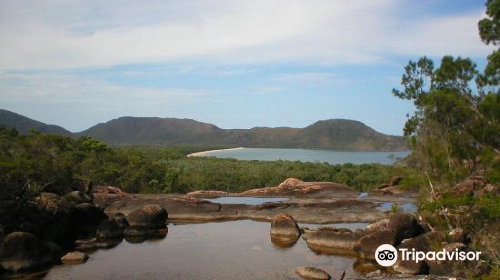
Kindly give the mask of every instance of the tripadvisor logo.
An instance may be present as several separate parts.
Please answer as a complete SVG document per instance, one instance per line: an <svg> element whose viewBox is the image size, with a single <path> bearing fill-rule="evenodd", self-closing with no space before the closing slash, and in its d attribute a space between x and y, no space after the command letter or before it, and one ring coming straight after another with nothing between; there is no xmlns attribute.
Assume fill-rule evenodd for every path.
<svg viewBox="0 0 500 280"><path fill-rule="evenodd" d="M432 251L428 252L417 251L414 249L410 250L406 248L400 248L399 251L402 261L415 261L417 264L419 261L430 260L440 260L461 261L468 260L470 261L475 260L479 260L479 256L482 252L459 252L457 248L453 251L447 251L444 249L441 251L436 252ZM375 253L375 258L378 264L385 267L392 266L398 259L398 251L392 245L388 244L383 244L378 247Z"/></svg>

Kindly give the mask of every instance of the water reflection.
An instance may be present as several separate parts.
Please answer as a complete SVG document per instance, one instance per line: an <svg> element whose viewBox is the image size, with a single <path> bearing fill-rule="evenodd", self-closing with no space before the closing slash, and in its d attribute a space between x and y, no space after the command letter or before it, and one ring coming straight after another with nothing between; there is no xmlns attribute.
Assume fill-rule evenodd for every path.
<svg viewBox="0 0 500 280"><path fill-rule="evenodd" d="M147 240L139 244L132 244L126 240L116 247L108 250L99 250L90 255L90 260L86 264L71 266L57 266L52 269L45 278L51 280L77 280L98 279L102 280L121 279L145 279L149 280L162 279L208 279L296 279L294 272L296 266L314 266L324 270L332 275L337 275L339 271L347 271L347 277L352 277L360 274L353 269L354 259L341 256L330 256L317 254L309 249L303 240L299 239L291 246L284 249L272 241L269 236L270 224L246 220L220 223L169 225L170 230L167 237L160 240Z"/></svg>

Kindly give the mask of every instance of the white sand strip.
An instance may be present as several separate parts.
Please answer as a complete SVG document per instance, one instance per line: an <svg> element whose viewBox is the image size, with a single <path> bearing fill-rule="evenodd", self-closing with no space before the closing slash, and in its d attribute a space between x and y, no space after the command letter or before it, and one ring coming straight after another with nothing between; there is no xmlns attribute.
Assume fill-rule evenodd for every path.
<svg viewBox="0 0 500 280"><path fill-rule="evenodd" d="M244 147L237 147L237 148L219 149L215 150L211 150L199 152L188 154L187 157L194 157L207 155L213 152L222 151L226 151L237 150L244 149Z"/></svg>

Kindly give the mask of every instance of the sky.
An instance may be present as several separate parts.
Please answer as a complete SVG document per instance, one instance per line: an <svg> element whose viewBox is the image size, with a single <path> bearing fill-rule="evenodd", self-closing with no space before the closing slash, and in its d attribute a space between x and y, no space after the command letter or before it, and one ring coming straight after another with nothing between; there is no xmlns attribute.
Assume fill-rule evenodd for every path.
<svg viewBox="0 0 500 280"><path fill-rule="evenodd" d="M0 5L0 107L43 122L60 125L74 132L123 116L187 118L214 124L222 128L249 128L257 126L276 126L304 127L320 120L338 118L359 120L383 133L401 135L406 116L413 111L412 103L395 98L391 92L398 87L404 67L409 61L426 55L438 62L443 55L471 57L481 70L492 48L483 44L478 36L477 23L485 15L484 0L180 0L24 0L1 0Z"/></svg>

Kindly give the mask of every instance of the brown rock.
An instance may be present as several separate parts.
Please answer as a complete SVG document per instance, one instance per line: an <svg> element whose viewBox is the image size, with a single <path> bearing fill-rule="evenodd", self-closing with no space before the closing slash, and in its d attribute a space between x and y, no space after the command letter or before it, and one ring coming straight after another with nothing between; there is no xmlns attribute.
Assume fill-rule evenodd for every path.
<svg viewBox="0 0 500 280"><path fill-rule="evenodd" d="M305 279L316 280L330 280L331 278L329 274L322 270L317 268L311 267L297 267L295 271L298 275Z"/></svg>
<svg viewBox="0 0 500 280"><path fill-rule="evenodd" d="M2 267L6 270L15 271L31 269L52 263L54 259L51 253L51 249L44 243L31 233L21 232L12 232L4 238L2 246L0 246L0 267Z"/></svg>
<svg viewBox="0 0 500 280"><path fill-rule="evenodd" d="M329 249L333 252L338 251L340 254L343 250L345 254L346 253L353 250L354 243L363 236L358 232L353 232L347 229L339 229L328 227L325 227L312 231L305 236L306 242L308 246L314 251L323 251L327 252Z"/></svg>
<svg viewBox="0 0 500 280"><path fill-rule="evenodd" d="M378 247L383 244L389 244L394 246L396 243L396 238L394 232L390 230L382 230L371 234L366 235L361 238L355 243L353 247L354 251L358 253L362 258L369 259L375 259L375 252Z"/></svg>
<svg viewBox="0 0 500 280"><path fill-rule="evenodd" d="M396 239L398 243L404 239L411 238L423 233L423 229L419 224L417 220L413 215L406 213L396 213L390 220L388 224L388 228L394 232Z"/></svg>
<svg viewBox="0 0 500 280"><path fill-rule="evenodd" d="M187 196L205 198L215 198L219 197L228 196L229 194L228 192L212 190L198 190L200 191L195 191L187 193Z"/></svg>
<svg viewBox="0 0 500 280"><path fill-rule="evenodd" d="M254 189L240 193L244 195L301 195L317 193L323 191L333 191L354 196L357 196L359 193L345 185L329 182L304 182L294 178L289 178L276 187L269 187Z"/></svg>
<svg viewBox="0 0 500 280"><path fill-rule="evenodd" d="M400 249L406 249L411 252L414 248L417 251L428 252L431 248L433 243L439 242L443 238L440 234L433 232L428 232L430 233L423 234L414 238L406 239L397 247L399 252ZM395 271L405 274L426 274L429 269L427 264L423 261L418 262L411 260L407 260L403 261L401 256L399 256L397 261L393 267Z"/></svg>
<svg viewBox="0 0 500 280"><path fill-rule="evenodd" d="M68 253L61 258L61 262L65 264L74 264L83 263L87 261L89 257L88 256L87 254L79 251L74 251Z"/></svg>
<svg viewBox="0 0 500 280"><path fill-rule="evenodd" d="M271 235L278 236L284 236L293 237L298 239L299 238L301 233L299 228L295 220L289 215L285 213L281 213L274 217L271 222Z"/></svg>
<svg viewBox="0 0 500 280"><path fill-rule="evenodd" d="M383 219L369 225L365 228L365 233L367 234L371 234L379 231L388 229L389 219Z"/></svg>
<svg viewBox="0 0 500 280"><path fill-rule="evenodd" d="M158 228L165 227L168 214L166 210L158 205L145 205L139 209L130 213L127 217L127 220L130 226L143 226L149 228Z"/></svg>

